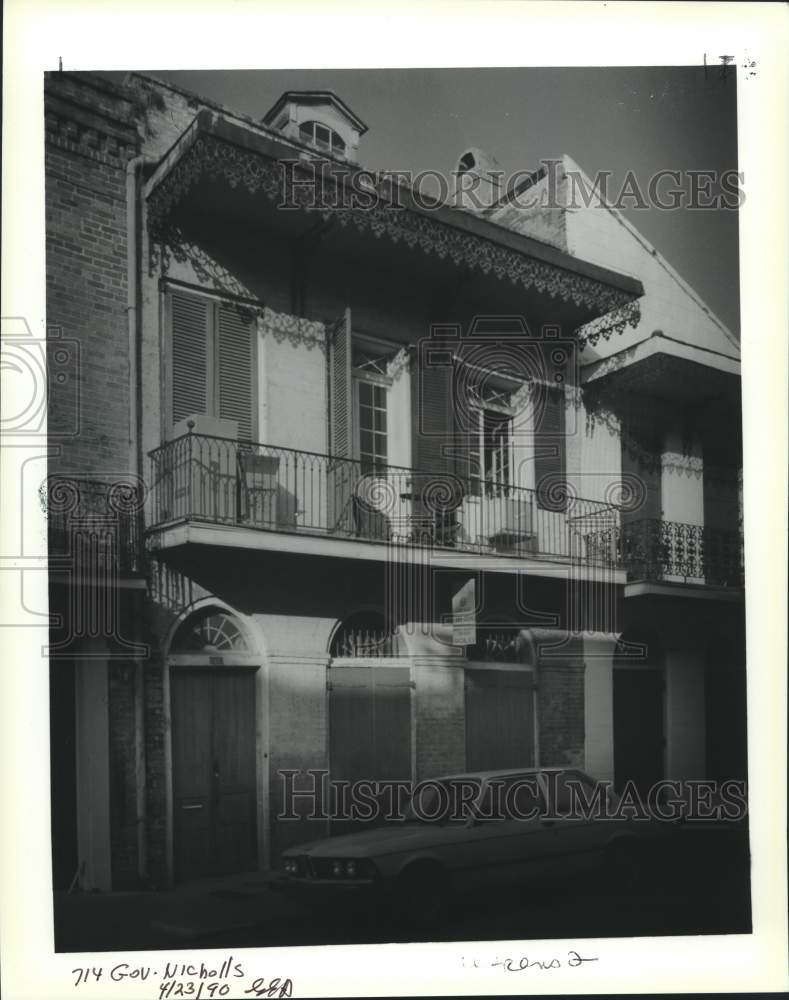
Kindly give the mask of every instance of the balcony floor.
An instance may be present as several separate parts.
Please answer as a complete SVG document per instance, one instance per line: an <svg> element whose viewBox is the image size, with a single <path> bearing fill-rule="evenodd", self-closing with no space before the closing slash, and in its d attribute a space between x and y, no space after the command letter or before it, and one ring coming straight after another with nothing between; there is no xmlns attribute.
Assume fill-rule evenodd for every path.
<svg viewBox="0 0 789 1000"><path fill-rule="evenodd" d="M187 546L200 546L266 552L290 552L296 554L371 561L390 562L397 559L405 563L513 574L520 573L557 578L601 581L602 575L610 585L623 585L627 577L623 569L575 561L565 557L514 552L507 553L383 541L372 539L311 533L307 531L287 532L236 525L221 525L188 520L158 526L148 533L148 547L152 554L163 553Z"/></svg>

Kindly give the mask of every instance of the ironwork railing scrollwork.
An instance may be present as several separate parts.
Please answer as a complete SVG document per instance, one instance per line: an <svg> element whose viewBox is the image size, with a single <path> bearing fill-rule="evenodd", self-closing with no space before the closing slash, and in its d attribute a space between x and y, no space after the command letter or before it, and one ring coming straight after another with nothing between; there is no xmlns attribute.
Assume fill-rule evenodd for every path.
<svg viewBox="0 0 789 1000"><path fill-rule="evenodd" d="M40 492L41 504L47 515L50 560L70 558L88 537L99 540L103 561L113 565L102 565L101 571L129 575L138 575L144 573L143 512L147 491L143 481L132 476L101 480L62 475L52 475L42 484Z"/></svg>
<svg viewBox="0 0 789 1000"><path fill-rule="evenodd" d="M387 465L371 468L369 463L253 442L245 442L190 432L151 451L151 531L176 522L190 521L241 526L270 531L324 535L333 537L520 557L578 559L577 524L608 525L613 508L610 504L570 495L561 511L542 506L533 489L475 481L475 488L458 476ZM609 544L583 554L583 561L614 565L616 548Z"/></svg>
<svg viewBox="0 0 789 1000"><path fill-rule="evenodd" d="M625 566L630 580L665 581L680 580L719 586L743 586L742 541L740 533L685 523L646 518L622 524L619 545L621 563Z"/></svg>

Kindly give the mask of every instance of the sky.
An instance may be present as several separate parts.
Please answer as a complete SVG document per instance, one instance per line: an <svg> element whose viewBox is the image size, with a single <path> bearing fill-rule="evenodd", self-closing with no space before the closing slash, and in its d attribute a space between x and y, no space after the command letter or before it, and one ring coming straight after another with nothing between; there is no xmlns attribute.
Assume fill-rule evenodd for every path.
<svg viewBox="0 0 789 1000"><path fill-rule="evenodd" d="M360 144L359 163L374 170L437 170L449 177L461 153L473 145L491 153L507 173L536 169L542 160L568 154L593 178L598 171L611 170L609 193L619 191L630 170L646 194L650 177L659 170L737 170L736 71L715 67L446 69L237 71L151 71L155 75L253 118L260 118L286 89L325 89L334 91L369 127ZM684 278L734 334L739 337L738 212L726 210L650 209L625 208L625 215ZM747 199L747 176L741 185Z"/></svg>

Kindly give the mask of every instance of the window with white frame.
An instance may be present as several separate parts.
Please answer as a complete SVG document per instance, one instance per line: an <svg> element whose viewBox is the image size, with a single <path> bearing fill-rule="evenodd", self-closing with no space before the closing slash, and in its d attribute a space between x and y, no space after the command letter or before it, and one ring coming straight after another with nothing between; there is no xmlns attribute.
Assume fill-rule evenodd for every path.
<svg viewBox="0 0 789 1000"><path fill-rule="evenodd" d="M364 473L376 472L386 467L389 457L389 390L392 383L390 365L398 349L390 344L355 337L352 346L352 367L354 382L354 418L356 433L356 455L360 461Z"/></svg>
<svg viewBox="0 0 789 1000"><path fill-rule="evenodd" d="M470 487L472 494L478 495L497 496L505 495L512 484L512 419L508 412L480 407L471 409L471 426L469 436L469 459Z"/></svg>
<svg viewBox="0 0 789 1000"><path fill-rule="evenodd" d="M387 387L358 375L355 380L358 439L358 452L363 472L367 473L381 470L386 466L388 457L387 434Z"/></svg>
<svg viewBox="0 0 789 1000"><path fill-rule="evenodd" d="M299 135L302 140L319 149L336 155L343 156L346 150L346 143L339 134L327 126L317 121L311 120L299 124Z"/></svg>

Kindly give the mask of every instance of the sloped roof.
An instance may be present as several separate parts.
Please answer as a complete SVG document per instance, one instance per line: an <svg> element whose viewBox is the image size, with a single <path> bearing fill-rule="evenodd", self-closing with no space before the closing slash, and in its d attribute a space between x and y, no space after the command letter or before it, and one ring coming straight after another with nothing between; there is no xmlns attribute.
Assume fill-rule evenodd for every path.
<svg viewBox="0 0 789 1000"><path fill-rule="evenodd" d="M582 204L566 212L567 249L570 253L591 262L610 267L639 278L644 286L644 295L641 301L641 320L636 328L627 333L626 342L620 341L615 349L640 341L659 331L664 335L709 352L716 352L738 361L740 352L738 340L688 283L619 210L598 198L587 207ZM592 182L576 162L566 155L563 160L564 170L577 172L591 191ZM602 348L597 353L601 356L610 352Z"/></svg>
<svg viewBox="0 0 789 1000"><path fill-rule="evenodd" d="M590 363L660 334L667 340L700 349L707 356L718 355L739 362L739 342L730 329L718 318L689 284L618 209L602 200L596 192L587 205L582 198L568 208L567 186L561 177L557 178L557 204L545 205L536 195L528 199L517 197L530 188L537 192L545 179L545 171L537 171L514 191L510 191L485 213L487 218L501 227L559 247L576 258L627 274L643 282L644 294L639 303L641 318L636 327L609 341L594 336L585 349L584 359ZM588 192L592 192L592 181L571 157L565 154L562 158L562 173L578 175Z"/></svg>

